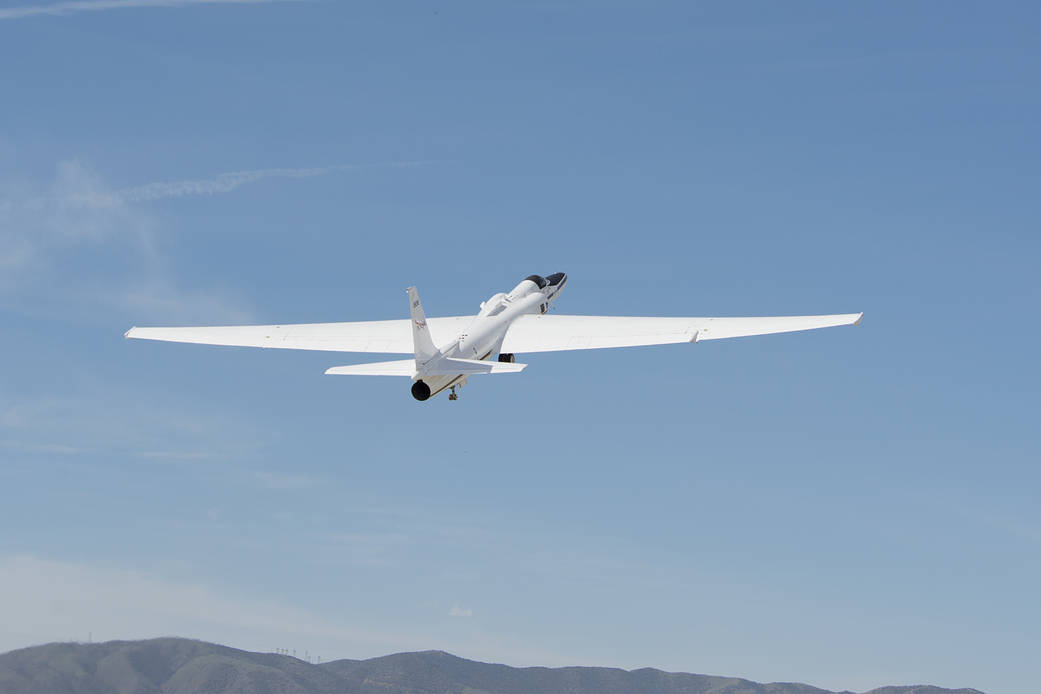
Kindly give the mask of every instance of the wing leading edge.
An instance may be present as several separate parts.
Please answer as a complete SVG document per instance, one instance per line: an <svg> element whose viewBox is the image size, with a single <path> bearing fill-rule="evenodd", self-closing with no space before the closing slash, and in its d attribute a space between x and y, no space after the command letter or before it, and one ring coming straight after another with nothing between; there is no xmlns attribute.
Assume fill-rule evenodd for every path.
<svg viewBox="0 0 1041 694"><path fill-rule="evenodd" d="M864 313L811 316L753 317L694 317L688 318L660 317L575 316L550 314L521 316L510 326L501 349L505 353L525 353L669 344L789 332L858 324Z"/></svg>

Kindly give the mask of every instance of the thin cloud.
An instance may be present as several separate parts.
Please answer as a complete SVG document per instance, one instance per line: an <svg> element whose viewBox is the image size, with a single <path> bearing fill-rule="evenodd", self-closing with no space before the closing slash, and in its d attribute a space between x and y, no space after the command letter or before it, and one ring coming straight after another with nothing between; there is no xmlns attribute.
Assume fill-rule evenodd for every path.
<svg viewBox="0 0 1041 694"><path fill-rule="evenodd" d="M168 320L191 321L203 320L245 324L255 319L253 310L227 291L219 288L186 289L179 287L168 277L157 271L154 277L114 291L95 292L97 300L121 309L135 316L163 317Z"/></svg>
<svg viewBox="0 0 1041 694"><path fill-rule="evenodd" d="M500 643L482 636L446 642L442 633L420 628L397 631L386 630L382 616L344 618L328 608L313 610L286 601L288 593L272 600L240 588L211 586L184 575L185 571L166 565L163 573L97 562L87 563L23 554L0 554L0 612L4 617L4 627L0 632L0 653L24 646L74 638L86 639L91 632L95 640L148 638L167 635L185 636L257 651L266 651L276 644L323 655L323 661L343 657L372 657L390 652L411 651L440 647L476 659L524 665L536 664L570 665L576 658L555 652L527 649L514 643ZM365 601L360 598L354 604L361 606Z"/></svg>
<svg viewBox="0 0 1041 694"><path fill-rule="evenodd" d="M264 434L249 421L223 410L217 417L217 409L194 402L181 406L172 402L152 402L145 408L139 404L148 397L147 388L125 388L75 369L67 369L64 387L74 395L18 399L17 393L0 392L0 454L7 451L50 456L90 453L108 460L137 459L146 464L201 464L219 474L232 474L239 462L252 456Z"/></svg>
<svg viewBox="0 0 1041 694"><path fill-rule="evenodd" d="M448 613L449 616L454 617L469 618L473 616L473 609L460 607L459 605L453 605L450 609Z"/></svg>
<svg viewBox="0 0 1041 694"><path fill-rule="evenodd" d="M0 267L7 271L0 276L0 289L15 282L10 271L33 265L45 257L53 256L60 251L85 244L96 245L118 239L143 257L154 253L154 221L149 215L122 205L92 206L62 204L62 201L101 198L113 189L96 173L79 161L63 161L58 163L54 179L42 184L33 180L0 179Z"/></svg>
<svg viewBox="0 0 1041 694"><path fill-rule="evenodd" d="M271 178L301 179L317 177L345 171L379 167L408 168L420 166L424 162L416 161L406 161L369 164L341 164L321 167L299 168L269 168L219 173L211 178L155 182L114 190L84 190L59 197L37 198L30 201L29 206L36 207L55 204L101 208L114 207L125 204L147 202L162 199L195 196L209 196L231 192L242 186Z"/></svg>
<svg viewBox="0 0 1041 694"><path fill-rule="evenodd" d="M239 590L222 592L201 584L163 577L150 572L106 566L52 560L30 555L0 555L0 612L5 618L5 628L0 636L0 652L32 644L67 639L71 634L86 637L89 630L99 639L135 639L170 634L183 635L260 650L279 642L331 655L382 652L403 647L414 649L429 641L423 637L348 626L331 621L321 615L294 606L246 596Z"/></svg>
<svg viewBox="0 0 1041 694"><path fill-rule="evenodd" d="M4 440L0 442L0 447L28 453L57 454L55 455L77 455L86 452L84 448L53 443L30 443L18 441Z"/></svg>
<svg viewBox="0 0 1041 694"><path fill-rule="evenodd" d="M199 195L204 196L230 192L244 185L268 178L286 178L297 179L315 177L358 167L347 165L306 168L276 168L222 173L211 179L189 180L174 182L157 182L118 191L115 194L125 202L142 202L165 198Z"/></svg>
<svg viewBox="0 0 1041 694"><path fill-rule="evenodd" d="M76 0L67 2L61 2L45 5L34 5L4 8L0 9L0 20L11 20L39 16L59 16L77 13L136 8L172 8L214 4L267 4L277 2L299 2L303 0Z"/></svg>
<svg viewBox="0 0 1041 694"><path fill-rule="evenodd" d="M361 164L340 164L302 168L266 168L226 172L205 178L152 182L118 189L82 161L59 161L54 179L46 182L0 177L0 301L31 295L38 299L62 284L53 280L63 266L92 267L86 252L101 254L108 260L116 252L132 260L121 265L123 276L108 272L88 290L80 288L67 297L81 302L88 292L90 305L114 306L132 315L148 315L151 320L245 323L253 320L252 309L226 290L209 286L187 290L178 286L163 254L159 220L147 203L158 200L220 195L266 179L307 179L355 170L415 168L426 163L422 161L396 161Z"/></svg>

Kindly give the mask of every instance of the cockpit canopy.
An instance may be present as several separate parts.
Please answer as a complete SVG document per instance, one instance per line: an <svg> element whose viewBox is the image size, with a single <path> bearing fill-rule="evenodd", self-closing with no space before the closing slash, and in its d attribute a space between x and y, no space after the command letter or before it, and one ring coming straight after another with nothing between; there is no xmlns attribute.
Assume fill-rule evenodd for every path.
<svg viewBox="0 0 1041 694"><path fill-rule="evenodd" d="M536 274L530 275L525 278L507 294L495 294L487 301L481 304L481 316L497 315L511 302L520 300L536 292L540 293L546 300L541 306L544 313L550 303L557 295L566 281L566 273L555 273L545 277Z"/></svg>
<svg viewBox="0 0 1041 694"><path fill-rule="evenodd" d="M539 289L544 289L549 283L547 279L543 277L536 274L534 274L525 278L525 281L531 281L537 285Z"/></svg>
<svg viewBox="0 0 1041 694"><path fill-rule="evenodd" d="M509 301L517 300L533 292L542 290L548 285L548 281L543 277L539 275L530 275L523 280L509 292L508 297Z"/></svg>

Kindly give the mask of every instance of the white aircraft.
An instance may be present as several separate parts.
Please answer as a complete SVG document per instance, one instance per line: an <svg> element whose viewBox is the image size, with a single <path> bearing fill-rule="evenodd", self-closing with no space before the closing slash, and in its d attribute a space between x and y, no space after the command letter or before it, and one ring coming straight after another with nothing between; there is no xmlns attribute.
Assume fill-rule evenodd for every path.
<svg viewBox="0 0 1041 694"><path fill-rule="evenodd" d="M477 315L427 319L415 287L408 288L411 320L249 326L148 328L134 327L124 335L129 338L216 345L351 352L412 354L414 358L329 368L326 374L410 377L412 381L411 394L421 402L450 388L449 400L457 399L456 388L463 386L471 375L520 372L527 364L515 363L514 354L682 343L858 324L863 313L810 316L705 318L547 315L548 308L559 296L568 279L563 272L546 276L530 275L508 293L497 293L481 304Z"/></svg>

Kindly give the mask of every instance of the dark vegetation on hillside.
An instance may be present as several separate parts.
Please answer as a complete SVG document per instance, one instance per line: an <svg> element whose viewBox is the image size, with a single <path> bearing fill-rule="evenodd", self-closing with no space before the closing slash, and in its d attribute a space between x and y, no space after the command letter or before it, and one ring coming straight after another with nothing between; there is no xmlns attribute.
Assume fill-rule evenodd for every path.
<svg viewBox="0 0 1041 694"><path fill-rule="evenodd" d="M177 638L165 638L140 641L117 641L95 644L55 643L0 654L0 693L12 694L832 694L804 684L784 683L760 684L741 679L667 672L648 668L631 671L601 667L520 668L469 661L440 651L395 654L367 660L342 660L316 665L285 655L248 652L209 643ZM870 694L982 694L975 689L948 689L919 685L880 688Z"/></svg>

